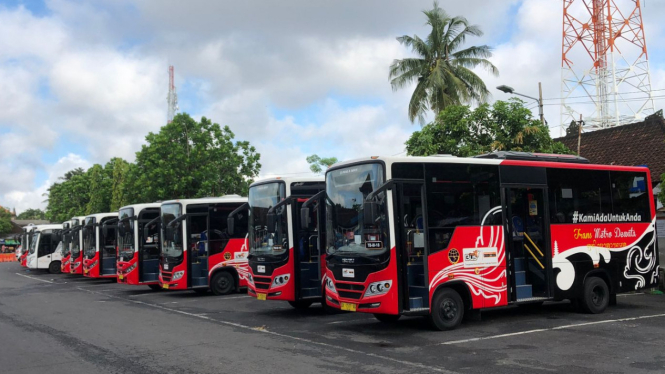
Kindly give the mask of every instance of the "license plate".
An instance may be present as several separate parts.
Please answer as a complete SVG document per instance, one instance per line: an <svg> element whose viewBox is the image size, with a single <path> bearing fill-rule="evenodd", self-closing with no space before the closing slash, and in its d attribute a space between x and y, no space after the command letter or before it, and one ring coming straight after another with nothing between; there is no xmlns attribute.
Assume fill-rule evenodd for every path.
<svg viewBox="0 0 665 374"><path fill-rule="evenodd" d="M342 302L340 304L341 310L345 311L349 311L353 312L357 311L357 305L352 303L348 303Z"/></svg>
<svg viewBox="0 0 665 374"><path fill-rule="evenodd" d="M88 272L89 271L84 269L84 273L87 274Z"/></svg>
<svg viewBox="0 0 665 374"><path fill-rule="evenodd" d="M124 280L123 275L120 275L118 276L119 280L123 280L123 278Z"/></svg>
<svg viewBox="0 0 665 374"><path fill-rule="evenodd" d="M166 284L162 285L162 288L165 289L169 289L169 284Z"/></svg>
<svg viewBox="0 0 665 374"><path fill-rule="evenodd" d="M263 293L257 293L257 299L260 300L267 300L267 294Z"/></svg>

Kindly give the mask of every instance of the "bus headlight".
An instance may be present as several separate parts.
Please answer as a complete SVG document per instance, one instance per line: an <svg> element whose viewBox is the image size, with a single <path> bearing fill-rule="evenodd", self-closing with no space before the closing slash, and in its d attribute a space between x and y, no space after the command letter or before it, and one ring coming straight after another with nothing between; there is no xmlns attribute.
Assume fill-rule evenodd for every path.
<svg viewBox="0 0 665 374"><path fill-rule="evenodd" d="M326 285L326 289L327 289L333 293L337 294L336 288L335 288L333 280L329 278L326 278L326 282L325 280Z"/></svg>
<svg viewBox="0 0 665 374"><path fill-rule="evenodd" d="M366 291L364 297L382 295L388 292L388 291L392 285L392 280L385 280L387 281L374 282L372 283L368 286Z"/></svg>
<svg viewBox="0 0 665 374"><path fill-rule="evenodd" d="M290 278L290 274L283 274L285 275L276 276L273 280L271 287L278 287L283 286L288 283L288 282Z"/></svg>
<svg viewBox="0 0 665 374"><path fill-rule="evenodd" d="M125 269L124 273L127 274L131 272L136 268L138 263L135 263L133 264L129 267L126 269Z"/></svg>
<svg viewBox="0 0 665 374"><path fill-rule="evenodd" d="M182 278L184 274L184 271L178 271L173 274L172 281L174 281L178 280Z"/></svg>
<svg viewBox="0 0 665 374"><path fill-rule="evenodd" d="M95 260L92 264L89 265L88 269L91 269L95 267L96 265L97 267L98 261L99 260Z"/></svg>

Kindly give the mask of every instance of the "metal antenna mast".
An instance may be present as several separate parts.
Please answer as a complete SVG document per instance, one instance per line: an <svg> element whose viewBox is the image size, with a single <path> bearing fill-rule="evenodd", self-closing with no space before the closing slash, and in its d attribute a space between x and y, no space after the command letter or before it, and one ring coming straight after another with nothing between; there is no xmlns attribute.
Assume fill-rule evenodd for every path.
<svg viewBox="0 0 665 374"><path fill-rule="evenodd" d="M601 129L641 121L645 116L654 112L645 35L640 0L563 0L562 78L561 121L561 135L569 124L584 114L587 129Z"/></svg>
<svg viewBox="0 0 665 374"><path fill-rule="evenodd" d="M171 64L168 69L169 75L169 88L167 98L167 102L168 106L167 111L167 123L171 123L174 117L176 112L179 110L178 105L176 88L174 82L174 68Z"/></svg>

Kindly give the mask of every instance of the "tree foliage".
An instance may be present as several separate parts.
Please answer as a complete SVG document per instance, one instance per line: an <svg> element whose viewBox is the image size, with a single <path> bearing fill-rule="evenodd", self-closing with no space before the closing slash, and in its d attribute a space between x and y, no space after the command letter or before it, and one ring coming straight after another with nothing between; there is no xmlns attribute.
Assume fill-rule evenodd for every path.
<svg viewBox="0 0 665 374"><path fill-rule="evenodd" d="M10 210L0 206L0 235L4 235L10 233L12 230L11 216L12 217Z"/></svg>
<svg viewBox="0 0 665 374"><path fill-rule="evenodd" d="M319 174L323 172L323 167L328 168L339 161L336 157L322 158L315 154L312 155L307 157L306 160L310 165L310 170L314 173Z"/></svg>
<svg viewBox="0 0 665 374"><path fill-rule="evenodd" d="M434 2L433 9L424 11L431 32L424 40L417 36L404 35L396 39L403 45L411 49L418 57L394 60L389 69L389 76L393 90L404 88L415 82L416 86L410 100L407 113L412 123L417 118L424 125L426 111L431 110L438 113L448 106L453 105L485 102L490 94L484 82L472 69L480 67L497 76L499 71L488 59L492 56L491 49L488 45L463 47L467 37L484 35L477 25L470 25L466 18L459 16L451 17Z"/></svg>
<svg viewBox="0 0 665 374"><path fill-rule="evenodd" d="M407 154L415 156L426 156L436 154L449 154L462 157L466 157L494 151L517 151L568 154L572 152L561 143L552 140L549 133L549 128L538 120L533 118L531 111L524 107L524 102L518 99L512 99L508 101L497 101L493 105L483 104L473 110L467 106L450 106L440 112L435 121L425 126L419 131L414 132L406 143Z"/></svg>
<svg viewBox="0 0 665 374"><path fill-rule="evenodd" d="M21 213L17 216L17 219L24 220L28 220L32 219L37 220L45 220L46 216L45 212L40 209L27 209L27 210Z"/></svg>
<svg viewBox="0 0 665 374"><path fill-rule="evenodd" d="M248 141L234 141L234 135L228 127L221 127L204 117L199 123L186 114L179 114L157 133L149 133L146 137L146 143L136 155L136 163L130 163L120 158L114 158L104 165L96 164L86 171L80 168L69 171L49 188L46 215L53 222L65 221L75 216L114 211L125 205L170 199L225 195L235 193L247 195L249 185L258 174L260 167L260 156Z"/></svg>
<svg viewBox="0 0 665 374"><path fill-rule="evenodd" d="M178 114L172 122L161 128L159 133L149 133L146 137L147 144L136 155L136 181L142 192L141 197L143 201L150 201L180 198L193 198L209 196L219 196L236 193L246 195L249 186L260 170L260 155L248 141L234 141L234 135L228 126L221 127L204 117L198 122L186 114Z"/></svg>

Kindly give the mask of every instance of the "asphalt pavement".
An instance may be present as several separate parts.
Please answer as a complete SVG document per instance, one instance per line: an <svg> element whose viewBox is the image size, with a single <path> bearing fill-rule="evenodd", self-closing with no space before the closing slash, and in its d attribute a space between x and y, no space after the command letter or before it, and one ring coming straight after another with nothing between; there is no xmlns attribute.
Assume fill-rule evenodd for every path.
<svg viewBox="0 0 665 374"><path fill-rule="evenodd" d="M17 263L0 263L0 374L35 373L269 373L567 373L665 373L665 296L646 293L620 295L616 305L599 315L580 314L573 311L569 303L548 303L537 309L511 307L483 312L480 320L469 320L456 330L448 332L433 331L423 318L403 318L395 324L383 324L367 314L342 313L326 314L317 304L304 311L293 310L286 302L258 301L241 293L224 296L200 295L190 291L151 291L148 287L120 285L108 280L93 280L71 275L56 275L24 269Z"/></svg>

